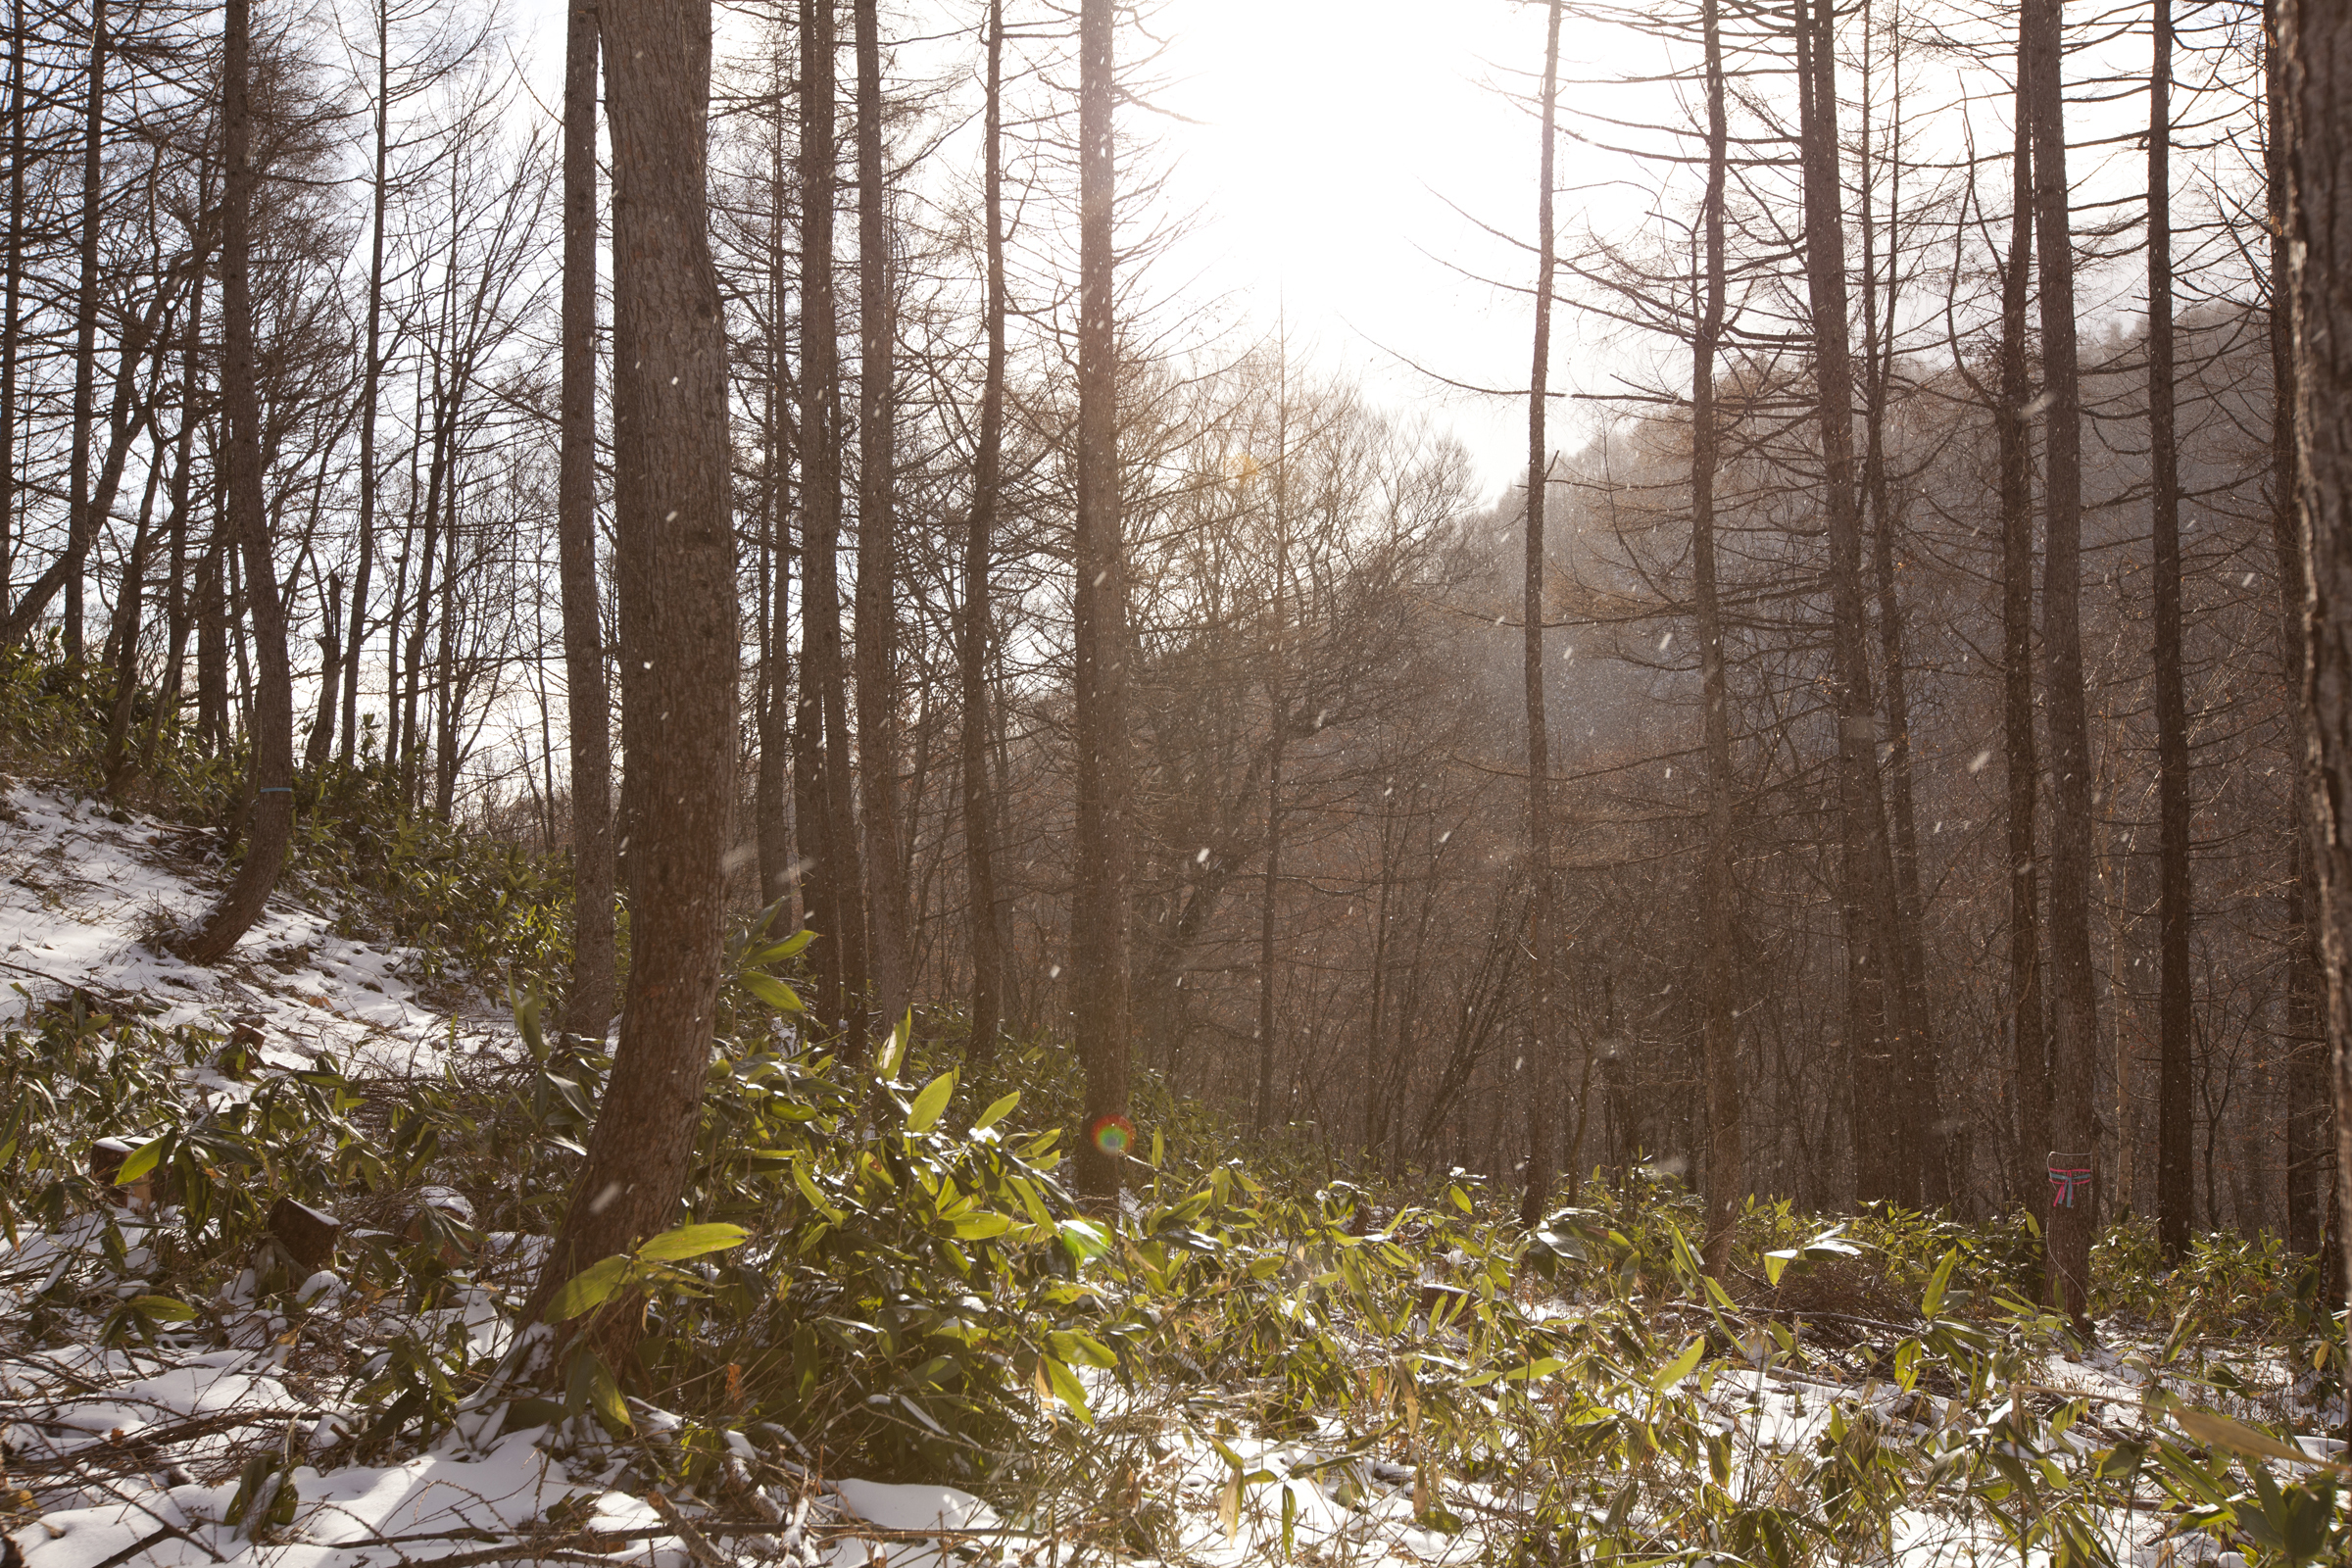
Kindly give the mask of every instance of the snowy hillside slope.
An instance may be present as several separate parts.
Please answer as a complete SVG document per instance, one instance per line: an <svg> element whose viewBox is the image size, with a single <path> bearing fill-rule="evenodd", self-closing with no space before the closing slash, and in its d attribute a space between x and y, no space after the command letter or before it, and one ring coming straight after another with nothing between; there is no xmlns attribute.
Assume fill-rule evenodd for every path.
<svg viewBox="0 0 2352 1568"><path fill-rule="evenodd" d="M0 1008L0 1020L21 1020L29 1008L78 987L107 1004L137 1011L162 1029L186 1024L225 1033L241 1021L258 1028L281 1065L296 1065L324 1051L349 1063L401 1072L427 1071L455 1040L471 1049L493 1049L514 1037L511 1020L480 1005L448 1011L448 997L428 1004L416 979L417 952L339 935L338 911L314 906L293 890L280 891L229 959L212 969L185 963L153 940L175 926L192 925L211 905L219 868L204 864L205 836L147 817L33 786L12 783L0 797L0 973L20 994Z"/></svg>
<svg viewBox="0 0 2352 1568"><path fill-rule="evenodd" d="M165 1332L152 1345L28 1344L19 1332L42 1293L79 1264L109 1268L131 1297L174 1215L126 1204L111 1214L75 1213L55 1231L0 1238L0 1563L12 1568L122 1568L133 1564L254 1563L285 1568L356 1568L411 1562L533 1562L586 1543L603 1562L708 1563L716 1551L677 1508L608 1487L627 1457L595 1446L554 1457L543 1426L504 1432L506 1404L485 1406L428 1451L374 1464L303 1465L381 1413L342 1398L328 1368L347 1346L460 1325L475 1351L496 1351L505 1334L495 1288L469 1288L440 1323L403 1318L396 1298L371 1315L331 1268L303 1284L304 1322L254 1311L252 1271L199 1307L230 1325L231 1348L204 1349ZM141 1014L150 1025L258 1038L254 1082L332 1059L359 1085L429 1078L453 1054L499 1055L516 1050L516 1028L471 989L422 983L418 952L347 935L343 912L282 892L229 960L210 969L185 963L151 939L203 913L218 878L198 834L50 789L15 782L0 793L0 978L10 983L0 1027L13 1027L78 991L92 1008ZM858 1507L797 1483L760 1495L777 1528L754 1555L774 1563L865 1560L851 1514L894 1531L975 1523L985 1506L945 1489L867 1487ZM293 1491L291 1509L238 1496L255 1454ZM183 1075L188 1105L251 1093L253 1086L200 1067ZM104 1255L110 1219L123 1246L120 1258Z"/></svg>

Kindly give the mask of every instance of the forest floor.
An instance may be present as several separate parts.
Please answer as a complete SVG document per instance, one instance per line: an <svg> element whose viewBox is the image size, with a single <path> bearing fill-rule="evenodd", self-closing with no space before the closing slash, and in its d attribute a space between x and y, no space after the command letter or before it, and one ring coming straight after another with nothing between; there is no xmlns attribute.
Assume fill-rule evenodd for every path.
<svg viewBox="0 0 2352 1568"><path fill-rule="evenodd" d="M189 966L154 939L207 906L220 871L214 837L23 781L0 795L0 971L13 980L0 1122L0 1525L9 1568L241 1562L302 1568L513 1562L717 1564L1454 1563L1580 1560L2191 1565L2342 1560L2342 1339L2323 1312L2296 1324L2260 1255L2117 1296L2089 1344L2001 1289L1984 1241L1924 1224L1912 1249L1781 1211L1759 1218L1760 1250L1730 1290L1696 1277L1668 1204L1567 1209L1536 1240L1488 1215L1475 1182L1442 1179L1423 1208L1332 1183L1288 1196L1227 1161L1181 1183L1159 1151L1121 1216L1101 1224L1043 1211L1050 1134L1004 1155L992 1108L952 1146L922 1144L942 1112L929 1089L907 1098L902 1154L1013 1161L1000 1210L971 1206L985 1186L794 1156L792 1252L713 1358L726 1397L662 1390L578 1364L561 1403L509 1387L510 1317L537 1261L545 1165L483 1176L495 1118L446 1111L484 1082L561 1130L564 1092L528 1018L420 949L377 941L369 908L290 885L227 964ZM853 1322L858 1286L823 1244L921 1205L950 1264L1033 1235L1019 1343L1003 1397L959 1396L1002 1462L919 1472L950 1442L940 1363L906 1351L919 1303L911 1244L894 1243L892 1284ZM797 1434L738 1387L802 1316L757 1314L790 1296L856 1347L831 1362L793 1340ZM992 1288L949 1282L923 1335L947 1344L1006 1299L1008 1268ZM262 1217L291 1194L341 1220L340 1247L318 1260ZM732 1278L708 1261L647 1273L716 1313ZM892 1448L873 1436L876 1404L913 1436Z"/></svg>

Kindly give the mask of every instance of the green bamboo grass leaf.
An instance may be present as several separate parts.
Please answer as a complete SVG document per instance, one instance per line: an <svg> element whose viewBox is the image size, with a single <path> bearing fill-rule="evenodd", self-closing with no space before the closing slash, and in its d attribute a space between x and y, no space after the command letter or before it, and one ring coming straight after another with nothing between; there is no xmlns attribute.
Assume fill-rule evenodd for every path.
<svg viewBox="0 0 2352 1568"><path fill-rule="evenodd" d="M774 976L756 970L745 970L741 976L742 983L757 999L777 1011L796 1014L805 1011L804 1004L792 987Z"/></svg>
<svg viewBox="0 0 2352 1568"><path fill-rule="evenodd" d="M599 1261L566 1282L550 1298L543 1317L550 1323L562 1322L593 1310L604 1303L621 1287L629 1272L629 1259L623 1255L615 1254Z"/></svg>
<svg viewBox="0 0 2352 1568"><path fill-rule="evenodd" d="M1696 1336L1672 1362L1662 1368L1649 1379L1649 1385L1653 1392L1663 1394L1672 1389L1696 1368L1704 1352L1705 1341L1704 1336Z"/></svg>
<svg viewBox="0 0 2352 1568"><path fill-rule="evenodd" d="M159 1163L171 1135L165 1134L145 1144L126 1156L114 1178L114 1186L127 1186L147 1176Z"/></svg>
<svg viewBox="0 0 2352 1568"><path fill-rule="evenodd" d="M158 1322L191 1322L199 1315L194 1307L177 1299L164 1296L142 1295L132 1298L128 1303L131 1308Z"/></svg>
<svg viewBox="0 0 2352 1568"><path fill-rule="evenodd" d="M916 1096L906 1117L906 1130L908 1135L918 1135L929 1131L938 1123L948 1104L954 1091L956 1074L952 1069L930 1081Z"/></svg>
<svg viewBox="0 0 2352 1568"><path fill-rule="evenodd" d="M653 1238L638 1249L637 1255L641 1260L661 1262L679 1261L741 1246L750 1235L744 1227L728 1223L706 1223L679 1227Z"/></svg>
<svg viewBox="0 0 2352 1568"><path fill-rule="evenodd" d="M2208 1446L2350 1474L2352 1466L2307 1453L2302 1448L2215 1411L2167 1399L2166 1417L2193 1440Z"/></svg>
<svg viewBox="0 0 2352 1568"><path fill-rule="evenodd" d="M1021 1097L1020 1090L1014 1090L991 1103L978 1119L973 1123L972 1131L977 1132L985 1130L993 1126L1017 1106Z"/></svg>
<svg viewBox="0 0 2352 1568"><path fill-rule="evenodd" d="M1959 1256L1959 1249L1953 1248L1945 1252L1923 1296L1920 1309L1922 1317L1931 1320L1937 1316Z"/></svg>

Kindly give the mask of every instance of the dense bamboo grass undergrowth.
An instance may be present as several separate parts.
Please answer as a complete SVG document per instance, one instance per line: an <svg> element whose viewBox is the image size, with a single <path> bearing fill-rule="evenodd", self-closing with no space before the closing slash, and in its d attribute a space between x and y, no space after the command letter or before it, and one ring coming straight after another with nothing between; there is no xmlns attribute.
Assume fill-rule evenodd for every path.
<svg viewBox="0 0 2352 1568"><path fill-rule="evenodd" d="M1028 1530L1098 1552L1171 1558L1186 1503L1164 1481L1174 1457L1207 1445L1226 1466L1214 1506L1230 1532L1264 1511L1288 1554L1301 1486L1345 1505L1379 1480L1410 1488L1415 1522L1440 1538L1476 1528L1511 1561L1817 1564L1911 1561L1926 1540L1952 1560L2129 1563L2153 1541L2183 1564L2232 1550L2261 1565L2346 1560L2341 1452L2308 1441L2344 1416L2344 1342L2312 1267L2270 1239L2212 1235L2168 1269L2139 1220L2111 1227L2094 1253L2096 1346L2040 1305L2031 1215L1972 1226L1904 1211L1824 1217L1751 1200L1722 1278L1699 1268L1697 1200L1655 1169L1593 1175L1531 1233L1515 1223L1515 1196L1461 1170L1380 1175L1298 1139L1255 1140L1143 1075L1127 1200L1089 1211L1063 1184L1079 1079L1064 1044L1041 1037L966 1062L953 1011L918 1013L864 1069L806 1034L793 996L803 947L749 915L735 936L691 1181L672 1231L583 1274L556 1303L559 1317L636 1297L649 1328L630 1359L609 1365L585 1338L534 1377L497 1324L520 1303L563 1206L609 1063L602 1043L552 1039L539 1026L567 891L561 867L393 810L365 773L305 784L303 879L461 979L509 989L515 1049L398 1076L328 1057L273 1069L231 1041L76 993L0 1034L0 1224L19 1261L46 1236L37 1270L0 1266L29 1309L5 1332L20 1349L94 1342L186 1355L263 1338L309 1388L366 1413L305 1446L254 1445L242 1496L281 1498L277 1474L544 1425L554 1450L618 1454L638 1485L723 1502L747 1486L746 1453L780 1473L941 1480L980 1494ZM25 663L0 669L10 767L88 787L90 694ZM234 769L165 736L142 799L218 826L234 813ZM268 1223L280 1198L335 1211L347 1229L332 1280L294 1264ZM1767 1395L1815 1419L1800 1443L1767 1441ZM103 1136L133 1146L110 1180L90 1175L87 1149Z"/></svg>

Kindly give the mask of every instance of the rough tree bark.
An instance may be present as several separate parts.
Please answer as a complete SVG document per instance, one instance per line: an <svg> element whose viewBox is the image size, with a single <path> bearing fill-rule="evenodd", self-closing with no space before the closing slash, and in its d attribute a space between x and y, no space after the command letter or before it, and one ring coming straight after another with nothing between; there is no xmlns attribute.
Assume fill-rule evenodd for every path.
<svg viewBox="0 0 2352 1568"><path fill-rule="evenodd" d="M1114 321L1114 0L1081 0L1079 27L1080 295L1076 513L1073 545L1076 806L1070 949L1074 972L1074 1036L1086 1079L1083 1115L1088 1133L1076 1151L1080 1192L1097 1200L1110 1199L1120 1188L1123 1154L1097 1134L1108 1118L1125 1116L1129 1095L1129 984L1125 581L1117 449L1117 348Z"/></svg>
<svg viewBox="0 0 2352 1568"><path fill-rule="evenodd" d="M1556 263L1554 205L1556 110L1562 0L1552 0L1547 9L1545 58L1542 89L1538 206L1538 262L1529 412L1529 441L1524 528L1522 666L1527 778L1522 854L1529 889L1529 966L1526 1049L1534 1072L1528 1106L1528 1158L1521 1203L1521 1222L1532 1229L1547 1208L1556 1157L1553 1135L1556 1124L1553 895L1549 825L1549 757L1544 683L1545 496L1549 467L1546 424L1552 306Z"/></svg>
<svg viewBox="0 0 2352 1568"><path fill-rule="evenodd" d="M292 690L283 608L279 594L265 505L250 268L255 186L250 111L250 0L227 0L223 22L222 119L226 186L222 211L221 278L223 342L221 395L227 437L227 521L243 562L255 662L250 749L251 828L244 856L232 880L201 926L178 944L182 956L201 965L221 959L262 913L288 853L293 819Z"/></svg>
<svg viewBox="0 0 2352 1568"><path fill-rule="evenodd" d="M706 158L711 33L710 0L601 0L611 131L614 224L615 562L626 768L648 786L631 855L636 922L619 1043L587 1155L534 1296L533 1312L560 1282L671 1223L691 1159L719 978L734 761L738 648L723 320L708 227ZM641 1315L628 1302L599 1319L594 1336L609 1353L632 1347Z"/></svg>
<svg viewBox="0 0 2352 1568"><path fill-rule="evenodd" d="M2308 731L2309 832L2320 891L2319 926L2336 1114L2339 1213L2352 1157L2346 1135L2352 1132L2352 21L2341 8L2284 1L2281 33L2288 186L2286 209L2293 328L2298 508L2306 569L2305 622L2308 640L2301 691ZM2352 1249L2346 1249L2347 1273L2352 1276Z"/></svg>
<svg viewBox="0 0 2352 1568"><path fill-rule="evenodd" d="M599 11L595 0L574 0L568 11L564 107L564 209L558 536L569 755L571 844L573 860L572 961L562 1018L565 1033L603 1040L613 1013L616 961L609 705L598 582L595 503L595 419L598 201L596 152Z"/></svg>
<svg viewBox="0 0 2352 1568"><path fill-rule="evenodd" d="M2270 484L2271 525L2280 592L2280 658L2291 700L2287 703L2289 753L2302 757L2309 733L2301 712L2300 686L2308 646L2303 611L2307 585L2296 497L2295 369L2290 296L2283 51L2279 47L2279 0L2270 0L2265 12L2266 169L2273 384ZM2317 962L2320 899L2305 793L2297 790L2290 832L2289 877L2286 884L2288 1091L2285 1189L2287 1244L2305 1255L2321 1251L2328 1206L2324 1194L2330 1152L2327 1048Z"/></svg>

